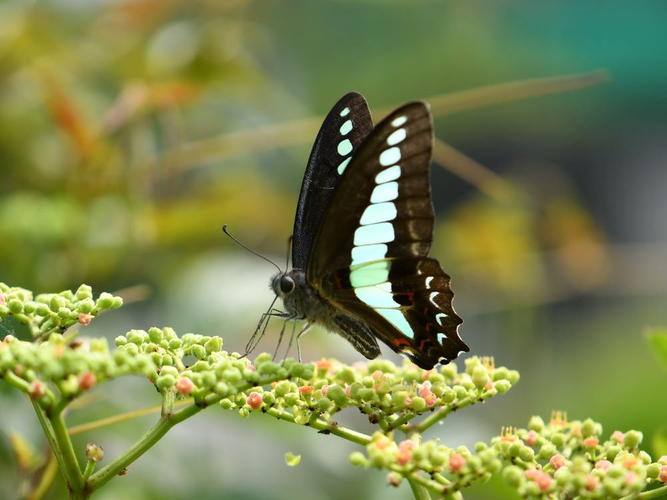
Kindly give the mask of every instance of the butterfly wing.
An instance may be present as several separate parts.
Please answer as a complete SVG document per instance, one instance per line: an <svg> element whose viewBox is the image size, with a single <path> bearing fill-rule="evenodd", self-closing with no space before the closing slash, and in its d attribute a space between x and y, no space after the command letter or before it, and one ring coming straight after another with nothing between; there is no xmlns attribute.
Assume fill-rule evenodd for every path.
<svg viewBox="0 0 667 500"><path fill-rule="evenodd" d="M306 269L313 243L324 212L344 171L360 145L372 130L373 126L369 108L363 96L354 92L346 95L339 100L326 117L315 141L305 173L297 206L292 245L293 255L292 262L294 268Z"/></svg>
<svg viewBox="0 0 667 500"><path fill-rule="evenodd" d="M358 150L341 179L325 212L308 262L307 280L330 303L366 323L377 337L397 352L405 354L421 367L432 368L438 361L447 362L457 357L460 352L469 350L458 334L458 326L463 322L452 307L453 293L449 285L450 279L436 260L426 257L431 246L434 224L434 212L431 199L429 172L433 129L429 110L424 102L411 102L395 111L377 126Z"/></svg>

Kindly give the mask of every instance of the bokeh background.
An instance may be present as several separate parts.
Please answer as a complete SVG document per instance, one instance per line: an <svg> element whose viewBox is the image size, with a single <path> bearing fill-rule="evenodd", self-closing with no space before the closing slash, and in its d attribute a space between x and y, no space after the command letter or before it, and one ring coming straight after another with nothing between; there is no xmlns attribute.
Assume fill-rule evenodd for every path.
<svg viewBox="0 0 667 500"><path fill-rule="evenodd" d="M222 335L228 350L241 351L272 296L266 284L275 269L236 246L219 231L224 222L246 244L280 263L284 261L302 175L320 120L338 98L352 89L364 93L377 117L408 100L425 99L434 105L436 136L440 140L432 172L433 196L438 215L433 254L453 278L456 311L466 320L460 332L475 354L495 355L496 363L520 370L523 379L509 394L454 415L432 432L451 447L491 438L504 425L525 426L530 416L564 409L572 419L591 417L603 424L607 436L615 430L643 430L645 447L659 457L667 419L664 386L667 374L645 344L645 330L667 324L667 101L664 90L667 77L667 4L657 1L515 2L243 0L3 1L0 5L0 281L40 292L60 291L88 282L96 292L124 290L127 305L96 320L83 334L112 338L132 328L169 325L179 331ZM181 425L97 496L101 499L410 498L408 488L387 488L383 473L355 469L346 460L355 445L256 415L247 420L215 407ZM24 398L0 384L0 498L15 498L18 481L8 431L20 432L38 449L43 447L37 422ZM76 424L158 403L158 395L142 380L120 380L102 388L95 403L71 413L69 423ZM149 427L156 415L76 437L77 447L95 440L113 457ZM318 330L303 338L304 360L335 357L350 363L361 358L341 339ZM548 85L497 87L509 82L599 71L564 81L587 88L527 98L530 89L547 94ZM499 482L472 490L467 498L502 498L508 495ZM304 456L300 467L288 468L282 458L287 450ZM259 350L274 351L278 324L264 338ZM368 431L365 421L351 415L347 424ZM15 333L13 325L0 325L0 335ZM48 498L63 498L60 483ZM506 96L499 105L488 95Z"/></svg>

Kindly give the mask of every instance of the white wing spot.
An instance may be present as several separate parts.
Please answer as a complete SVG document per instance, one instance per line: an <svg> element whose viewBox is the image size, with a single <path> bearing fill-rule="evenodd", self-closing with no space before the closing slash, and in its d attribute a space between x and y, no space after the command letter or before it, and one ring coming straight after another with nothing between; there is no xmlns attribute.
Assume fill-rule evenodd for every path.
<svg viewBox="0 0 667 500"><path fill-rule="evenodd" d="M425 281L425 285L428 290L430 288L430 284L434 277L427 277Z"/></svg>
<svg viewBox="0 0 667 500"><path fill-rule="evenodd" d="M385 222L393 220L397 217L397 208L393 202L386 202L382 203L370 204L364 211L360 220L360 224L363 225L375 224L381 222Z"/></svg>
<svg viewBox="0 0 667 500"><path fill-rule="evenodd" d="M391 125L395 127L399 127L403 125L407 120L407 116L402 116L395 118L391 123Z"/></svg>
<svg viewBox="0 0 667 500"><path fill-rule="evenodd" d="M373 191L370 199L371 203L380 203L395 200L398 196L398 183L394 181L377 185Z"/></svg>
<svg viewBox="0 0 667 500"><path fill-rule="evenodd" d="M366 262L370 262L384 259L388 250L388 246L385 244L373 244L375 245L354 246L351 253L352 259L351 266Z"/></svg>
<svg viewBox="0 0 667 500"><path fill-rule="evenodd" d="M337 149L338 153L342 156L346 156L347 155L352 151L353 147L352 143L347 139L345 139L338 144Z"/></svg>
<svg viewBox="0 0 667 500"><path fill-rule="evenodd" d="M439 307L437 303L434 300L434 298L440 293L438 292L432 292L429 297L429 300L437 307Z"/></svg>
<svg viewBox="0 0 667 500"><path fill-rule="evenodd" d="M386 141L389 146L394 146L399 143L403 141L406 137L407 133L405 128L400 128L392 133L387 139Z"/></svg>
<svg viewBox="0 0 667 500"><path fill-rule="evenodd" d="M371 245L381 243L387 243L395 240L395 236L394 229L391 223L385 222L387 223L382 223L359 227L355 232L353 244L356 246L367 245Z"/></svg>
<svg viewBox="0 0 667 500"><path fill-rule="evenodd" d="M441 326L445 326L442 323L442 319L448 317L448 315L444 313L439 313L436 315L436 319Z"/></svg>
<svg viewBox="0 0 667 500"><path fill-rule="evenodd" d="M443 341L446 337L447 336L443 333L438 333L437 338L438 343L443 344Z"/></svg>
<svg viewBox="0 0 667 500"><path fill-rule="evenodd" d="M388 168L377 174L374 181L378 184L381 184L398 179L401 174L401 168L398 164Z"/></svg>
<svg viewBox="0 0 667 500"><path fill-rule="evenodd" d="M396 147L392 147L384 151L380 154L379 161L382 166L389 166L394 164L398 162L401 157L401 153L400 148Z"/></svg>
<svg viewBox="0 0 667 500"><path fill-rule="evenodd" d="M353 128L353 124L351 120L346 120L341 126L339 130L342 136L343 135L347 135Z"/></svg>
<svg viewBox="0 0 667 500"><path fill-rule="evenodd" d="M343 117L347 116L350 112L350 108L349 107L345 107L340 113L340 116Z"/></svg>
<svg viewBox="0 0 667 500"><path fill-rule="evenodd" d="M342 175L347 167L352 158L353 157L350 157L346 159L337 167L337 171L339 175Z"/></svg>

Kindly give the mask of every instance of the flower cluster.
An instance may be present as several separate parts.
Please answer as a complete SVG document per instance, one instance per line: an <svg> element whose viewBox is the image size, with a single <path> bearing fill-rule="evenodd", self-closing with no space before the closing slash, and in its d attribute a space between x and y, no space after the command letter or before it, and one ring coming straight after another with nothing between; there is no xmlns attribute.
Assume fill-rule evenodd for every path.
<svg viewBox="0 0 667 500"><path fill-rule="evenodd" d="M528 429L506 430L498 437L494 439L491 446L505 462L512 464L503 471L506 481L524 497L547 497L556 492L561 498L617 498L638 493L653 485L667 482L667 456L654 463L646 452L639 449L642 439L642 433L632 430L625 433L616 430L607 441L601 442L602 426L590 420L568 422L564 414L556 412L547 425L540 417L534 417L530 420Z"/></svg>
<svg viewBox="0 0 667 500"><path fill-rule="evenodd" d="M77 324L88 325L93 318L103 311L120 307L123 300L108 293L103 293L94 301L91 287L87 285L82 285L74 292L67 290L59 293L41 294L34 297L31 291L16 287L12 287L0 282L0 322L6 317L13 317L30 328L31 333L34 338L47 338L53 333L63 333L72 326Z"/></svg>
<svg viewBox="0 0 667 500"><path fill-rule="evenodd" d="M455 364L444 366L437 370L422 370L407 361L400 367L387 360L378 360L347 366L332 360L321 360L313 365L301 365L289 359L280 364L272 361L271 356L263 354L256 359L254 366L258 374L274 374L281 378L288 374L290 379L273 383L271 388L256 387L249 393L242 393L233 398L222 399L221 404L227 408L238 408L245 416L251 411L268 411L301 424L330 423L333 414L347 407L356 407L367 414L371 423L378 424L386 432L405 426L414 418L425 413L433 413L431 425L458 408L479 402L507 391L519 378L518 373L504 368L495 368L488 360L486 365L478 358L468 359L466 371L459 374Z"/></svg>

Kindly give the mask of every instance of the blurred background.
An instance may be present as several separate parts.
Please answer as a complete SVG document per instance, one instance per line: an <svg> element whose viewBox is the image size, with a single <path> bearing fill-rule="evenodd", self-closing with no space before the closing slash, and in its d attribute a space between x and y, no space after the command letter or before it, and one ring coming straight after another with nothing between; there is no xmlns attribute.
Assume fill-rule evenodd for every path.
<svg viewBox="0 0 667 500"><path fill-rule="evenodd" d="M127 305L94 321L83 334L112 338L132 328L169 325L179 331L223 336L226 350L241 352L272 295L267 285L274 268L239 248L219 231L223 223L248 246L283 264L305 163L322 118L339 97L353 89L365 95L377 118L407 100L424 99L432 103L438 142L432 176L437 222L433 254L452 277L456 309L465 321L460 331L474 354L494 356L497 364L520 370L523 380L508 394L453 416L430 433L452 447L489 439L504 426L525 426L530 416L565 409L571 419L593 418L603 424L606 436L616 429L644 431L644 446L654 456L663 454L667 408L662 395L667 374L645 344L646 329L667 324L667 101L664 90L667 73L667 3L653 1L468 2L416 1L201 0L51 1L3 0L0 4L0 281L43 293L92 284L94 292L124 290ZM353 468L346 458L358 446L256 415L248 419L213 408L182 424L98 495L98 499L410 498L409 488L389 489L382 473ZM15 498L19 480L7 433L20 432L38 449L44 447L36 418L25 400L0 384L0 498ZM72 425L160 403L157 393L142 380L120 380L100 389L100 400L68 416ZM76 437L79 450L90 440L104 446L109 457L121 452L156 420L153 415ZM361 358L342 338L316 330L303 338L304 360L334 357L350 363ZM508 497L500 482L473 489L466 498ZM274 350L280 323L272 326L256 352ZM286 450L304 456L300 467L288 469L283 459ZM371 428L357 414L344 422L364 432ZM0 336L13 332L12 325L0 325ZM48 498L62 498L60 482ZM533 81L542 78L583 74L564 79Z"/></svg>

